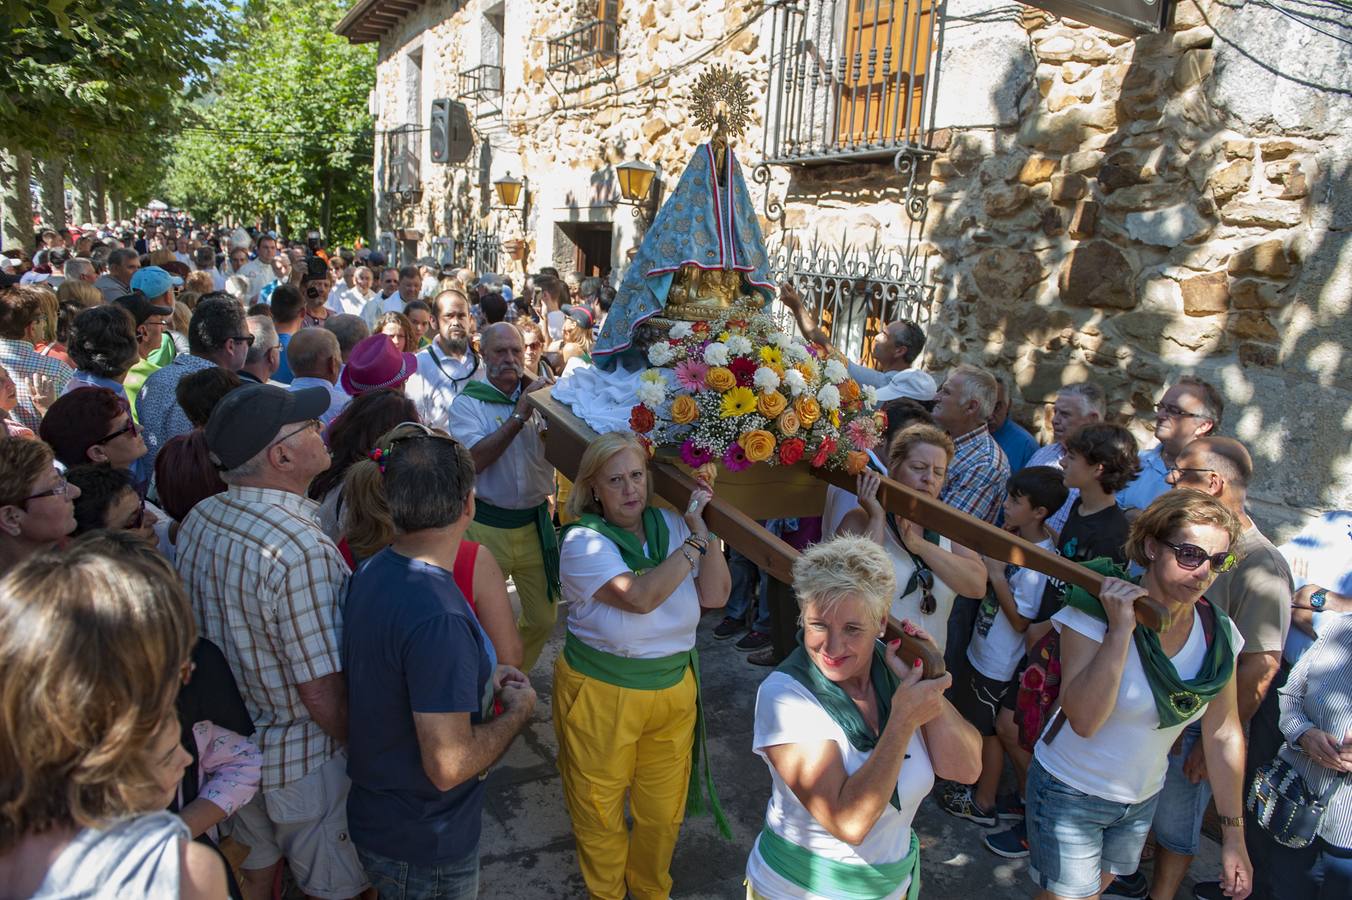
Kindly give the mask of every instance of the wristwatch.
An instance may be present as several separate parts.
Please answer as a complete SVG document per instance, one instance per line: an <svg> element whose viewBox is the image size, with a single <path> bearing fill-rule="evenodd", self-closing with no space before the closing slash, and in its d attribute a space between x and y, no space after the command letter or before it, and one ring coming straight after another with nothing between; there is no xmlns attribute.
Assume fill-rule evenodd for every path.
<svg viewBox="0 0 1352 900"><path fill-rule="evenodd" d="M523 425L528 421L528 417L518 411L514 411L509 418L516 420Z"/></svg>
<svg viewBox="0 0 1352 900"><path fill-rule="evenodd" d="M1328 590L1324 588L1321 588L1312 593L1309 601L1310 607L1314 612L1322 611L1325 607L1327 598Z"/></svg>

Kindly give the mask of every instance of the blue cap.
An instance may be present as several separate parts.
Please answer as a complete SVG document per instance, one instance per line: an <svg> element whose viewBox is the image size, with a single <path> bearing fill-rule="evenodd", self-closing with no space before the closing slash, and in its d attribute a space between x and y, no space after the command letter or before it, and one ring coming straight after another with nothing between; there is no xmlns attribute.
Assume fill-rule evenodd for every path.
<svg viewBox="0 0 1352 900"><path fill-rule="evenodd" d="M157 298L169 292L172 287L178 287L184 285L184 280L157 266L139 268L133 275L131 281L131 287L133 291L139 291L147 297L152 299Z"/></svg>

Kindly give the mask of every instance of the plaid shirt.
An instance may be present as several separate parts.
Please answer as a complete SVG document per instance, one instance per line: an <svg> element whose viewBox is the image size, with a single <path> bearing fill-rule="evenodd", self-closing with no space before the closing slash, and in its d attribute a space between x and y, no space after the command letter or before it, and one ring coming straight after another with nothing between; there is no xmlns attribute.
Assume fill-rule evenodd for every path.
<svg viewBox="0 0 1352 900"><path fill-rule="evenodd" d="M190 432L194 426L177 401L176 392L179 381L188 374L215 367L215 363L203 358L191 355L181 355L173 358L171 362L151 373L140 388L136 398L138 422L144 433L144 439L149 452L147 457L152 463L160 448L173 437Z"/></svg>
<svg viewBox="0 0 1352 900"><path fill-rule="evenodd" d="M940 496L941 500L954 508L992 523L996 522L1006 495L1006 484L1011 473L1005 455L984 424L955 439L955 454L949 466L947 479Z"/></svg>
<svg viewBox="0 0 1352 900"><path fill-rule="evenodd" d="M336 754L337 744L313 721L296 687L341 670L341 600L348 571L336 547L316 524L317 504L302 496L281 490L232 486L226 492L202 500L185 519L177 541L177 567L193 603L204 636L218 645L226 656L257 729L256 739L263 752L262 790L276 790L298 780Z"/></svg>
<svg viewBox="0 0 1352 900"><path fill-rule="evenodd" d="M60 396L73 373L71 368L56 358L37 353L31 343L23 340L0 338L0 363L10 375L15 384L18 403L12 414L18 423L36 432L42 419L32 401L32 395L28 385L28 378L36 372L52 378L56 396Z"/></svg>

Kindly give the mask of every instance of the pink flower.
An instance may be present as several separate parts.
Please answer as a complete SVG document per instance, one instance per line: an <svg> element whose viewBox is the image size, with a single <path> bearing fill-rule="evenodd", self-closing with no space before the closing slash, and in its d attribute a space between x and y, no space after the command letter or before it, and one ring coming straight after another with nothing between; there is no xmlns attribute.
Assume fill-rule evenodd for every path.
<svg viewBox="0 0 1352 900"><path fill-rule="evenodd" d="M694 469L709 462L713 459L713 454L709 451L695 445L692 440L687 440L682 443L679 451L682 462Z"/></svg>
<svg viewBox="0 0 1352 900"><path fill-rule="evenodd" d="M700 360L688 359L677 364L675 371L676 378L679 385L686 390L693 392L698 392L706 389L705 380L708 370L708 366Z"/></svg>
<svg viewBox="0 0 1352 900"><path fill-rule="evenodd" d="M865 451L872 449L876 445L877 440L871 426L871 420L859 418L850 422L846 430L846 435L851 444L856 450Z"/></svg>
<svg viewBox="0 0 1352 900"><path fill-rule="evenodd" d="M749 468L752 464L747 458L743 447L737 441L729 446L722 459L724 466L731 472L738 472Z"/></svg>

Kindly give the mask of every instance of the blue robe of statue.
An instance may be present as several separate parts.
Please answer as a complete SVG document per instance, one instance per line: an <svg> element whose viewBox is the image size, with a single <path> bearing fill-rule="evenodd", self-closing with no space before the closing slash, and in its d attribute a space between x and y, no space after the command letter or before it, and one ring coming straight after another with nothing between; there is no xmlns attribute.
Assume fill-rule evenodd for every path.
<svg viewBox="0 0 1352 900"><path fill-rule="evenodd" d="M627 357L625 368L648 368L648 363L633 346L635 329L646 320L662 313L676 271L686 265L708 270L738 270L764 304L774 297L763 237L739 166L730 148L726 155L725 189L715 177L715 150L709 143L698 147L675 189L661 208L625 274L591 355L598 367L609 369Z"/></svg>

